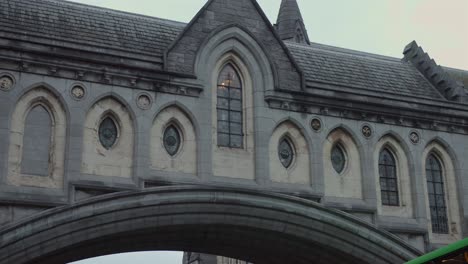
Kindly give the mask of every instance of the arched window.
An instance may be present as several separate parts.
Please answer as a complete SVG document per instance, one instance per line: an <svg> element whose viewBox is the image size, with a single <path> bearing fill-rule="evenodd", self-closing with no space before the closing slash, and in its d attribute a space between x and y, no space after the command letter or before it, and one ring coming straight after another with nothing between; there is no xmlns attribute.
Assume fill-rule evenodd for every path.
<svg viewBox="0 0 468 264"><path fill-rule="evenodd" d="M287 168L291 167L292 164L294 159L294 149L293 145L289 139L287 138L283 138L280 142L278 146L278 155L281 162L284 167Z"/></svg>
<svg viewBox="0 0 468 264"><path fill-rule="evenodd" d="M181 137L179 131L174 124L171 124L165 129L163 137L163 143L165 148L169 155L174 156L177 154L180 148L181 144Z"/></svg>
<svg viewBox="0 0 468 264"><path fill-rule="evenodd" d="M331 151L331 159L332 165L335 170L338 174L341 174L344 170L346 163L346 156L342 146L339 144L335 144Z"/></svg>
<svg viewBox="0 0 468 264"><path fill-rule="evenodd" d="M239 74L231 64L226 64L220 73L218 78L217 93L217 141L219 146L234 148L243 148L243 117L242 84Z"/></svg>
<svg viewBox="0 0 468 264"><path fill-rule="evenodd" d="M49 176L49 166L50 150L52 135L52 120L48 110L42 105L37 105L29 112L25 120L23 142L23 154L21 166L21 173L30 175L43 176Z"/></svg>
<svg viewBox="0 0 468 264"><path fill-rule="evenodd" d="M438 158L434 154L430 154L426 161L426 173L428 193L430 211L432 227L432 231L436 233L448 234L448 228L447 209L445 199L444 183L442 166Z"/></svg>
<svg viewBox="0 0 468 264"><path fill-rule="evenodd" d="M383 205L395 206L399 206L399 197L398 186L397 173L396 162L394 157L392 153L386 148L380 152L379 161L379 175L380 179L381 199Z"/></svg>
<svg viewBox="0 0 468 264"><path fill-rule="evenodd" d="M100 142L104 148L108 150L112 148L115 144L117 140L118 136L118 129L116 124L114 120L111 116L108 116L104 118L99 127L99 138Z"/></svg>

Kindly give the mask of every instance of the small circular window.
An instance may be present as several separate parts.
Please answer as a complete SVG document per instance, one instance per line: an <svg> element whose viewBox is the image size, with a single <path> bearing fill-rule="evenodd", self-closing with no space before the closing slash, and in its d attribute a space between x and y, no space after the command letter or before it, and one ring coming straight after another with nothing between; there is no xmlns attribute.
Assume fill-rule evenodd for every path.
<svg viewBox="0 0 468 264"><path fill-rule="evenodd" d="M111 117L106 117L101 123L99 127L99 139L101 144L104 148L108 149L112 148L115 144L117 140L118 136L118 131L117 126L114 121Z"/></svg>
<svg viewBox="0 0 468 264"><path fill-rule="evenodd" d="M292 164L294 157L294 150L292 145L288 139L285 138L280 141L280 143L278 147L278 152L279 158L282 164L285 168L289 168Z"/></svg>
<svg viewBox="0 0 468 264"><path fill-rule="evenodd" d="M169 155L173 156L176 155L180 148L181 142L181 138L180 134L178 130L174 125L169 125L165 130L163 138L164 146Z"/></svg>
<svg viewBox="0 0 468 264"><path fill-rule="evenodd" d="M342 173L345 167L346 162L346 158L345 153L342 147L338 144L336 144L333 148L331 152L331 159L332 165L336 172L338 173Z"/></svg>

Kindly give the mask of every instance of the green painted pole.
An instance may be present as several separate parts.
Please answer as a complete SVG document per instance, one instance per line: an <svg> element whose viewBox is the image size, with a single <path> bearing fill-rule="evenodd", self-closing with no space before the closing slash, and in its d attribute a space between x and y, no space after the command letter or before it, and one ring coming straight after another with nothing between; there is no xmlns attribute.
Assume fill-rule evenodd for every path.
<svg viewBox="0 0 468 264"><path fill-rule="evenodd" d="M427 254L410 261L405 264L422 264L431 261L449 254L455 252L464 248L468 248L468 238L463 239L457 242L442 248L436 250Z"/></svg>

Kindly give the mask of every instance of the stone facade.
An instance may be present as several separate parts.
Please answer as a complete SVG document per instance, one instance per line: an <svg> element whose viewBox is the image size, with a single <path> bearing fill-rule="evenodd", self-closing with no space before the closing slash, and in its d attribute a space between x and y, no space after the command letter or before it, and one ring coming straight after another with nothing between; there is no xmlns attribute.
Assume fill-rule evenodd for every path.
<svg viewBox="0 0 468 264"><path fill-rule="evenodd" d="M294 0L283 0L283 10L290 10L277 22L286 21L302 38L286 33L284 25L271 25L255 1L210 0L189 24L142 16L55 0L9 0L0 4L1 9L18 16L0 18L0 111L0 223L6 230L25 219L34 219L42 211L83 201L125 191L144 192L146 188L183 185L232 187L243 197L243 190L284 195L301 204L313 203L332 211L338 208L340 217L352 219L396 243L425 252L468 236L468 164L465 160L468 152L468 102L466 98L466 71L438 67L414 42L405 48L403 60L310 43L302 21L299 10ZM242 148L219 147L217 134L221 132L218 80L220 71L227 62L233 64L242 82L241 107ZM446 232L434 232L432 223L426 159L435 154L442 167L442 196L448 228ZM394 156L398 204L390 206L383 203L379 157L384 148ZM338 145L343 154L343 169L337 171L333 152ZM291 153L280 153L279 146L285 137L291 146ZM164 132L173 125L179 136L169 139ZM108 117L116 127L105 131L101 124ZM210 257L214 263L232 263L229 259ZM29 16L32 10L52 19ZM168 145L179 144L175 153L168 151ZM280 160L292 157L288 166ZM192 250L181 244L178 250ZM102 141L113 141L107 148ZM95 26L88 28L89 18Z"/></svg>

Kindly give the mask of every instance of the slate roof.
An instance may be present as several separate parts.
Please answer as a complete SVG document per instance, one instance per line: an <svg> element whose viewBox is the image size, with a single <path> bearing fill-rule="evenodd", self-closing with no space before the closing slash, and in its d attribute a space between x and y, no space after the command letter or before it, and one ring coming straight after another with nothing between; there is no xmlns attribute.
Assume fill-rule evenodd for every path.
<svg viewBox="0 0 468 264"><path fill-rule="evenodd" d="M30 36L35 36L68 42L72 42L94 46L114 49L123 51L143 53L160 56L164 50L177 36L181 30L185 27L184 23L139 15L64 1L56 0L0 0L0 19L1 31L10 31L14 33L20 33Z"/></svg>
<svg viewBox="0 0 468 264"><path fill-rule="evenodd" d="M91 6L58 0L0 0L0 31L8 31L14 33L20 33L25 36L33 36L55 40L54 44L66 46L70 42L93 46L102 47L103 53L107 49L112 49L158 57L162 56L163 52L187 24L178 22ZM312 43L310 46L286 42L287 46L298 63L303 70L307 81L378 91L382 91L402 95L424 97L434 99L444 99L441 95L413 66L398 59L349 50Z"/></svg>
<svg viewBox="0 0 468 264"><path fill-rule="evenodd" d="M285 43L304 72L306 81L330 84L341 86L386 92L402 95L416 96L437 99L444 99L440 93L419 73L419 71L410 64L399 59L362 52L355 51L313 43L309 46L287 42Z"/></svg>

